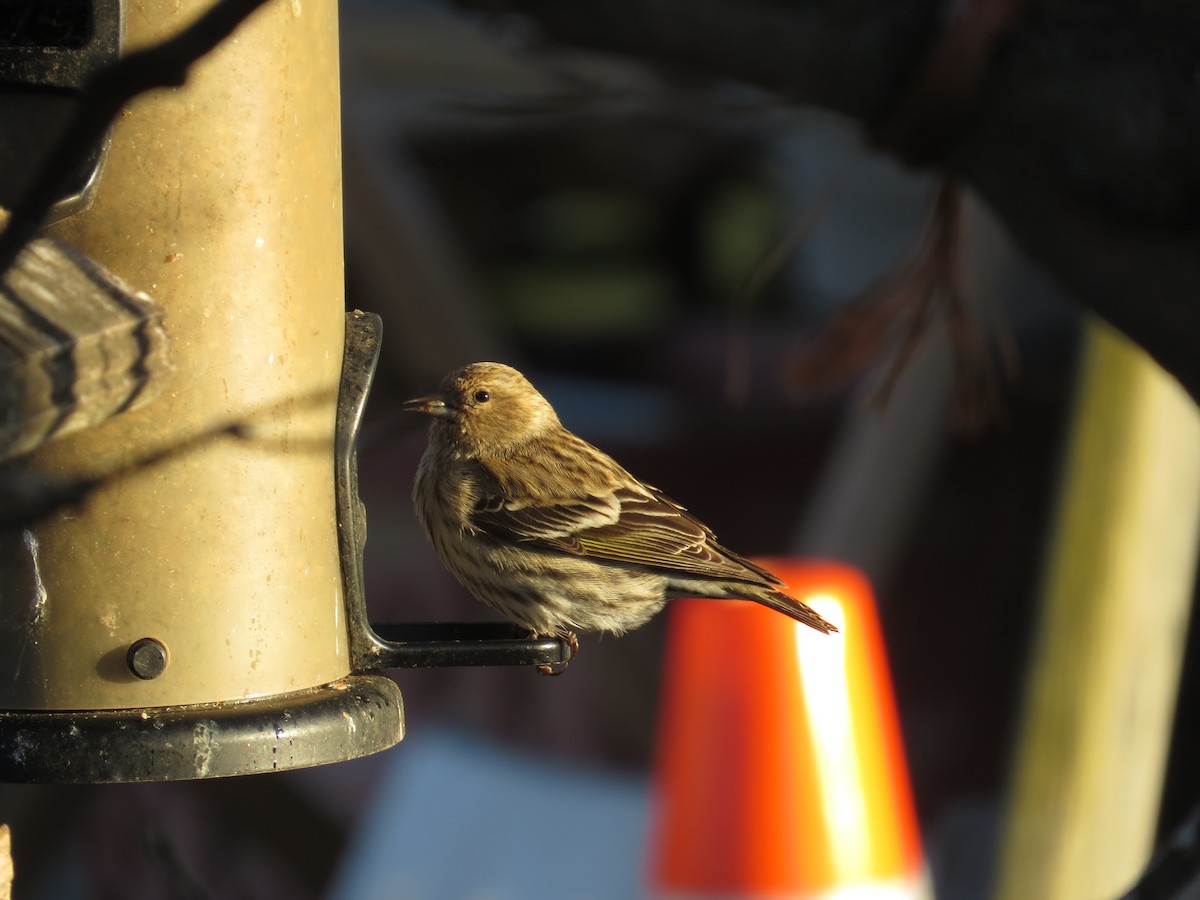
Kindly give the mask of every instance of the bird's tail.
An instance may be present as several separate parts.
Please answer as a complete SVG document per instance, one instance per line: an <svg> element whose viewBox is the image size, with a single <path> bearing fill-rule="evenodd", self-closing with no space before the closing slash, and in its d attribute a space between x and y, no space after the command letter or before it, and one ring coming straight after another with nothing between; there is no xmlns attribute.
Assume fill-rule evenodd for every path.
<svg viewBox="0 0 1200 900"><path fill-rule="evenodd" d="M837 628L823 618L809 606L798 600L777 590L769 588L764 588L753 593L747 591L747 598L786 615L793 619L820 631L824 633L838 632Z"/></svg>

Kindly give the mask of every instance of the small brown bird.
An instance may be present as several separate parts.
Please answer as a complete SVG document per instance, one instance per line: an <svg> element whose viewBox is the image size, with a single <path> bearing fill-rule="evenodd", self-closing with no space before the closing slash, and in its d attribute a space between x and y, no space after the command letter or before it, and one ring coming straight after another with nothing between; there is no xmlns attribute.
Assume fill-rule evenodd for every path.
<svg viewBox="0 0 1200 900"><path fill-rule="evenodd" d="M601 631L619 634L642 625L672 597L740 598L755 601L825 633L837 630L809 607L777 589L782 581L719 544L711 530L655 488L638 481L612 459L562 426L553 408L516 369L497 363L480 361L448 374L436 394L406 402L404 409L433 416L428 445L419 465L412 496L417 514L434 548L450 572L477 598L536 635L561 635L575 645L575 631Z"/></svg>

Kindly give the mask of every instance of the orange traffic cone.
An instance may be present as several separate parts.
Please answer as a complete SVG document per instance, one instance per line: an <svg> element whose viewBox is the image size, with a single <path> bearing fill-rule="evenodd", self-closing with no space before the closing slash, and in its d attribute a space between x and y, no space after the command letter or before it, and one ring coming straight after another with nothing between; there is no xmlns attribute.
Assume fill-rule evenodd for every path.
<svg viewBox="0 0 1200 900"><path fill-rule="evenodd" d="M832 562L759 561L789 584L789 591L841 629L829 637L751 602L684 600L672 604L661 704L655 786L656 818L649 879L658 896L691 895L826 897L862 887L873 898L929 897L920 841L881 634L869 585L858 571Z"/></svg>

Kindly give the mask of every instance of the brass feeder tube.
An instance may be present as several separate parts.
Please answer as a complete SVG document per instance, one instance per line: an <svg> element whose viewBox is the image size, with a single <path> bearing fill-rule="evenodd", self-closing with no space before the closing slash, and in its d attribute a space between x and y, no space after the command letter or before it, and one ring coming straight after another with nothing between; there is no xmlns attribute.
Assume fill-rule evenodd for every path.
<svg viewBox="0 0 1200 900"><path fill-rule="evenodd" d="M93 206L51 230L162 305L173 373L163 394L144 407L38 449L27 464L33 477L55 484L95 481L82 497L0 540L0 710L56 712L171 709L171 722L208 723L195 772L121 770L113 779L177 777L289 767L286 758L214 767L211 709L190 717L181 707L235 704L242 721L260 700L270 723L296 692L325 709L338 736L333 751L297 752L290 766L372 753L401 739L400 694L385 677L352 674L335 515L333 444L344 335L337 15L335 0L273 0L192 69L185 87L142 94L117 119ZM211 0L135 0L125 8L126 50L150 46L176 33L207 8ZM286 735L291 747L311 734ZM80 780L107 780L103 771Z"/></svg>

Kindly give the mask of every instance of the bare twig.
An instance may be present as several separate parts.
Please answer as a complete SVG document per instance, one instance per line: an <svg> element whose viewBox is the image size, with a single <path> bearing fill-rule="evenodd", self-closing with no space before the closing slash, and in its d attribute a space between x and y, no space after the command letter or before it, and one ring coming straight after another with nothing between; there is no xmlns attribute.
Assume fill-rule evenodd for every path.
<svg viewBox="0 0 1200 900"><path fill-rule="evenodd" d="M809 209L794 222L786 234L771 246L746 275L733 298L729 317L730 333L727 348L726 380L725 391L727 397L739 402L744 400L749 390L750 355L746 323L748 311L789 259L799 251L819 225L824 221L833 205L842 194L852 169L851 159L838 168Z"/></svg>
<svg viewBox="0 0 1200 900"><path fill-rule="evenodd" d="M7 271L23 246L36 236L51 208L64 192L66 181L103 137L111 122L128 102L140 94L156 88L183 86L192 64L216 47L267 0L220 0L184 30L159 44L131 54L96 72L88 81L78 99L77 112L69 127L13 209L8 225L0 236L0 273Z"/></svg>
<svg viewBox="0 0 1200 900"><path fill-rule="evenodd" d="M879 407L887 403L899 379L936 324L939 315L945 315L955 373L953 419L965 431L976 431L1000 413L1002 376L1010 379L1016 366L1015 348L998 323L1001 366L999 374L990 353L990 344L967 310L960 283L961 192L951 180L943 180L938 189L930 221L911 262L879 279L833 315L815 340L789 365L789 380L796 390L807 389L858 373L892 354L871 403Z"/></svg>

